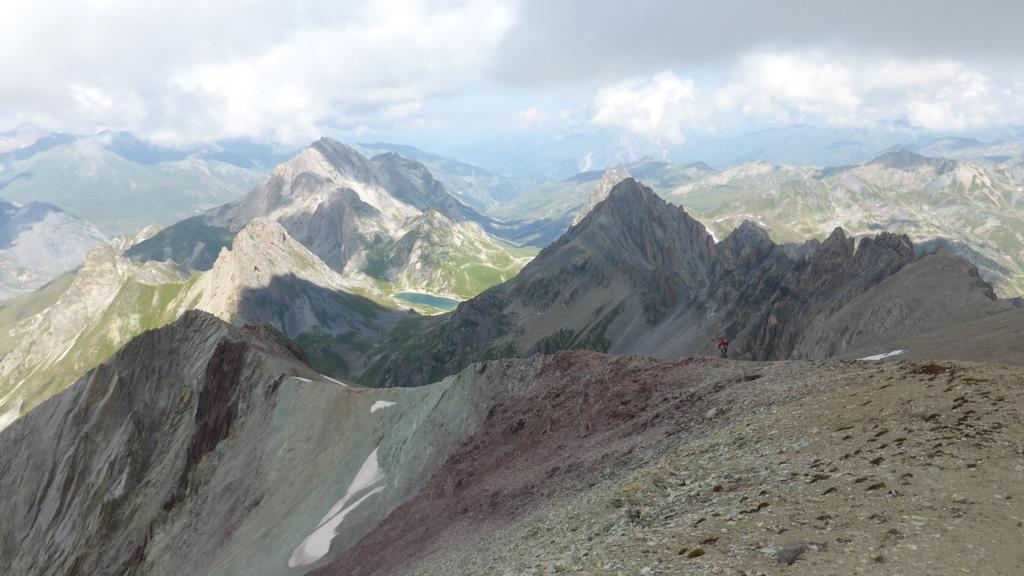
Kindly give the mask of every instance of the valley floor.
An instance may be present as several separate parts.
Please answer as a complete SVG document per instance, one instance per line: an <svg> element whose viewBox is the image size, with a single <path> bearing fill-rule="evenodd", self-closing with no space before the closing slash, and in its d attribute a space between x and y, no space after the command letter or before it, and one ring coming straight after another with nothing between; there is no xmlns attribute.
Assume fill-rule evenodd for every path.
<svg viewBox="0 0 1024 576"><path fill-rule="evenodd" d="M986 364L940 362L802 362L754 363L711 360L669 362L573 352L552 357L541 372L537 395L500 407L484 428L436 474L428 490L393 513L384 524L327 569L326 573L481 574L569 574L888 575L1021 574L1024 567L1024 371Z"/></svg>

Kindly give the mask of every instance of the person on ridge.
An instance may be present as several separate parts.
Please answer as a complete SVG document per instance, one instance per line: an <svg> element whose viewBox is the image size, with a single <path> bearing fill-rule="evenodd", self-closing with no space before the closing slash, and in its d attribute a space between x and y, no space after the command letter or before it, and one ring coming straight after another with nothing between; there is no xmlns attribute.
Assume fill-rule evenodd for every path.
<svg viewBox="0 0 1024 576"><path fill-rule="evenodd" d="M727 338L721 338L718 343L718 347L720 354L721 358L728 358L728 349L730 342Z"/></svg>

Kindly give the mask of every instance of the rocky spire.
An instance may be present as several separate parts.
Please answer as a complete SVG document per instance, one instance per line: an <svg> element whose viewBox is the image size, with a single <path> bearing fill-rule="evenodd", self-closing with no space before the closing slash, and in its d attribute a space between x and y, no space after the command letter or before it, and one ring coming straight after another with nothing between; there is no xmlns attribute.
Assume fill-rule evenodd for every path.
<svg viewBox="0 0 1024 576"><path fill-rule="evenodd" d="M575 217L572 223L574 225L578 224L591 210L606 198L614 187L621 182L631 176L625 165L620 163L618 166L606 168L598 185L589 196L586 203L580 210Z"/></svg>

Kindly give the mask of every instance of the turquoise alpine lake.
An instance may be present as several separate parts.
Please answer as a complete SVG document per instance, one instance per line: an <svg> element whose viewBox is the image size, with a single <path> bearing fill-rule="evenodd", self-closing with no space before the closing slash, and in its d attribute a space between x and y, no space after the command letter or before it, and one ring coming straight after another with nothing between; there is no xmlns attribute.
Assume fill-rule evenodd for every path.
<svg viewBox="0 0 1024 576"><path fill-rule="evenodd" d="M411 292L403 292L395 295L400 299L413 304L429 306L435 308L446 311L455 309L460 301L449 298L427 294Z"/></svg>

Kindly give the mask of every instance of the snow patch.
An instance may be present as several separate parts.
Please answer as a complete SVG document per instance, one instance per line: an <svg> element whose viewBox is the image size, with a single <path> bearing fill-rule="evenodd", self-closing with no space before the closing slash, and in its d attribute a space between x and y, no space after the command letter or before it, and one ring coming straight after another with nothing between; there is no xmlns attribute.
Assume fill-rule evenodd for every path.
<svg viewBox="0 0 1024 576"><path fill-rule="evenodd" d="M860 360L867 361L878 361L886 359L892 357L902 355L906 350L896 350L889 352L860 358Z"/></svg>
<svg viewBox="0 0 1024 576"><path fill-rule="evenodd" d="M349 388L350 386L340 381L325 375L320 374L322 377L334 383L346 388Z"/></svg>
<svg viewBox="0 0 1024 576"><path fill-rule="evenodd" d="M19 418L23 402L23 399L19 399L19 401L10 409L0 415L0 431L3 430Z"/></svg>
<svg viewBox="0 0 1024 576"><path fill-rule="evenodd" d="M379 400L374 402L370 409L371 413L373 413L379 410L387 408L391 406L395 405L395 403L390 401Z"/></svg>
<svg viewBox="0 0 1024 576"><path fill-rule="evenodd" d="M373 450L359 469L342 498L336 502L318 524L313 532L295 548L287 564L291 568L309 565L326 555L335 536L338 528L348 515L369 497L383 492L385 486L377 486L367 492L349 505L349 501L361 493L383 481L385 476L378 466L378 447Z"/></svg>

